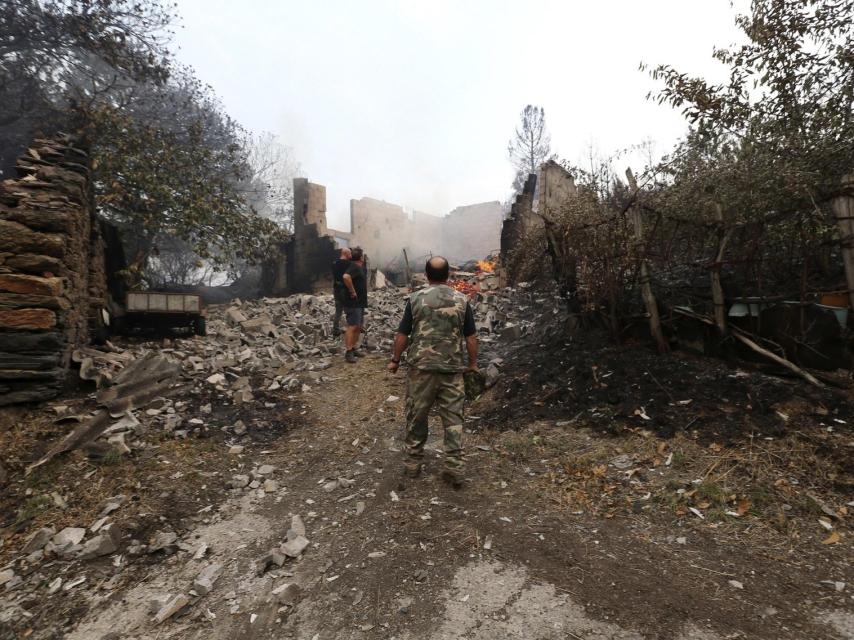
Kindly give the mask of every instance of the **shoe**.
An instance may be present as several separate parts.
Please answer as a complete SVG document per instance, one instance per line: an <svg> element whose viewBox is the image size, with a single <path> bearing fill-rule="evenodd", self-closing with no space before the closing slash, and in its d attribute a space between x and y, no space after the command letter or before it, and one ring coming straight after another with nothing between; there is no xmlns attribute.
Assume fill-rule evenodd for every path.
<svg viewBox="0 0 854 640"><path fill-rule="evenodd" d="M412 463L406 462L403 466L403 475L409 478L417 478L420 474L423 466L419 463Z"/></svg>
<svg viewBox="0 0 854 640"><path fill-rule="evenodd" d="M450 485L455 489L463 488L465 480L463 474L457 470L446 468L441 473L441 479Z"/></svg>
<svg viewBox="0 0 854 640"><path fill-rule="evenodd" d="M357 357L353 351L347 351L345 355L345 361L349 363L356 363L357 361Z"/></svg>

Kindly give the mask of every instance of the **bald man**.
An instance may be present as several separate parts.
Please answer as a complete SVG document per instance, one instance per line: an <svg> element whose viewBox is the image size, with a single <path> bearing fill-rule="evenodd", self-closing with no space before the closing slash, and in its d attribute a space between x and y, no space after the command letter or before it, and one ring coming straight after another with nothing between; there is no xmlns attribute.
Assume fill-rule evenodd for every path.
<svg viewBox="0 0 854 640"><path fill-rule="evenodd" d="M431 408L435 405L443 423L445 457L442 478L456 488L462 487L464 477L464 465L462 444L463 410L465 391L463 372L467 370L477 371L478 340L473 312L466 296L447 285L450 267L446 258L435 257L428 260L425 270L429 286L412 294L407 304L395 339L393 354L387 368L392 372L397 372L403 352L408 346L407 359L409 366L406 413L407 429L404 474L416 478L422 470L423 451L428 435L428 418ZM464 358L463 342L467 353L467 362Z"/></svg>

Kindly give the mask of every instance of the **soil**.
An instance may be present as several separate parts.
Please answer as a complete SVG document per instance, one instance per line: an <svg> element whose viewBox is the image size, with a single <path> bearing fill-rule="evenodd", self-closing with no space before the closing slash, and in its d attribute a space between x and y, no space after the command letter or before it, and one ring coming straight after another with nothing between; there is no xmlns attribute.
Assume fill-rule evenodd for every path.
<svg viewBox="0 0 854 640"><path fill-rule="evenodd" d="M270 398L261 420L270 426L238 456L228 456L221 434L197 441L164 441L165 456L100 467L86 483L81 480L91 465L76 454L51 464L46 479L60 486L107 486L104 495L133 492L138 498L115 514L124 531L139 539L170 526L195 545L205 541L211 550L201 561L190 553L102 560L65 566L69 579L85 574L86 583L67 591L27 599L28 616L13 623L4 637L91 639L362 638L582 638L586 639L854 638L854 610L848 479L852 442L848 409L817 392L752 371L743 376L726 365L679 356L657 359L636 348L547 351L520 344L513 354L503 350L502 381L469 410L467 485L456 491L440 480L441 427L432 423L425 475L405 480L400 472L405 377L388 374L382 355L372 355L353 365L335 362L330 382L293 397ZM176 618L154 625L151 600L188 591L196 575L211 561L226 566L212 593L195 599ZM283 542L294 514L302 516L311 543L300 558L261 574L259 559ZM264 495L226 488L229 477L261 464L274 464L280 491ZM94 491L61 515L69 523L84 521L102 495ZM8 533L2 550L8 559L24 534ZM58 518L56 510L36 514L26 529ZM9 475L38 455L23 448ZM323 485L340 477L354 482L327 492ZM819 517L829 518L837 541L819 524ZM273 596L273 589L289 582L299 587Z"/></svg>

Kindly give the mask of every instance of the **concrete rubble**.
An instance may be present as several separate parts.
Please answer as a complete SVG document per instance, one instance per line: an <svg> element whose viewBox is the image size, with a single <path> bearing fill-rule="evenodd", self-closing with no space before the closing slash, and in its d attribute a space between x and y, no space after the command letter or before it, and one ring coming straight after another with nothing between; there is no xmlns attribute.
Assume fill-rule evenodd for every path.
<svg viewBox="0 0 854 640"><path fill-rule="evenodd" d="M223 442L222 452L235 462L233 475L211 474L211 483L251 500L278 499L288 494L287 469L261 460L246 461L258 423L254 416L284 397L299 398L302 393L321 393L335 366L343 368L341 339L332 335L333 302L330 295L296 295L288 297L236 302L208 308L208 335L107 343L100 349L82 348L74 355L97 389L84 403L64 402L47 408L68 435L52 449L53 465L67 464L59 455L78 448L91 458L110 456L157 456L163 440L195 438L216 432ZM150 562L200 561L209 550L203 540L193 540L184 529L172 530L168 522L136 539L133 524L123 533L122 508L135 497L130 491L104 499L87 520L63 528L45 525L22 536L13 562L0 569L0 620L20 613L19 602L35 593L90 593L95 584L85 567L96 564L117 578L127 562L144 557ZM524 289L481 292L471 294L482 341L507 344L507 324L515 327L513 335L526 335L539 315L551 312L550 302L532 298ZM371 293L366 350L389 353L406 297L404 292L391 287ZM181 590L153 603L152 620L157 625L185 612L196 599L210 594L225 569L221 558L202 567ZM255 564L259 575L299 561L311 546L302 517L294 514L284 540ZM322 488L330 493L353 488L356 478L335 475L321 479ZM272 596L282 605L297 600L301 589L288 582L275 589ZM62 487L53 487L43 497L66 509ZM490 364L487 376L494 382L500 375L502 361L499 357ZM367 503L357 499L352 510L358 515L364 512ZM187 469L175 468L179 478ZM348 501L357 493L339 498Z"/></svg>

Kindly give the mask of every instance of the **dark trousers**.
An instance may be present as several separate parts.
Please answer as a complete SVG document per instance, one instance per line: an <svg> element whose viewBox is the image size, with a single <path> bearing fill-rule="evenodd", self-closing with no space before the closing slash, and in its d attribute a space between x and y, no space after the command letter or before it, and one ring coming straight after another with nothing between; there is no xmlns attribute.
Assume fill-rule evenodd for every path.
<svg viewBox="0 0 854 640"><path fill-rule="evenodd" d="M343 303L345 294L345 290L343 287L339 289L337 286L333 289L333 293L335 308L334 313L332 330L333 336L337 336L341 334L340 323L343 312Z"/></svg>

